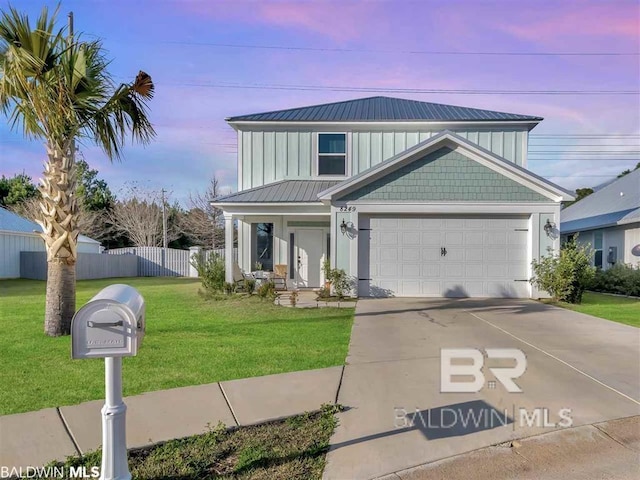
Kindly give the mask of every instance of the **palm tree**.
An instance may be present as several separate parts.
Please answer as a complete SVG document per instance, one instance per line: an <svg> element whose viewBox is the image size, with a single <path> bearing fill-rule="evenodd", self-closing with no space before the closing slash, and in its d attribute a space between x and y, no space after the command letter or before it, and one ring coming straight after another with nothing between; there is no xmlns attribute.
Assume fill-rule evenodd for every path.
<svg viewBox="0 0 640 480"><path fill-rule="evenodd" d="M78 36L67 40L64 28L55 30L57 10L50 16L45 7L32 31L28 17L11 7L3 12L0 22L0 107L14 128L21 126L25 137L43 139L46 145L47 157L41 187L41 218L39 222L43 230L42 237L46 244L48 269L44 331L51 336L69 334L71 320L75 310L75 268L78 231L76 227L77 213L73 167L73 147L75 138L87 138L99 146L111 160L120 159L125 141L130 132L134 141L146 144L156 135L147 115L147 101L153 97L154 86L150 76L141 70L133 82L116 86L107 70L108 63L100 41L81 41Z"/></svg>

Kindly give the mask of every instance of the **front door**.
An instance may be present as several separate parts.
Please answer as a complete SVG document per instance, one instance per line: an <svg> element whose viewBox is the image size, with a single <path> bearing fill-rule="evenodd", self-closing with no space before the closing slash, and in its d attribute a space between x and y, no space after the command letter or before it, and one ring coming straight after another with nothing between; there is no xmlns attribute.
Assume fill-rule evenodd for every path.
<svg viewBox="0 0 640 480"><path fill-rule="evenodd" d="M321 264L323 253L323 230L319 229L297 229L295 232L295 243L296 279L297 288L315 288L320 287L321 273Z"/></svg>

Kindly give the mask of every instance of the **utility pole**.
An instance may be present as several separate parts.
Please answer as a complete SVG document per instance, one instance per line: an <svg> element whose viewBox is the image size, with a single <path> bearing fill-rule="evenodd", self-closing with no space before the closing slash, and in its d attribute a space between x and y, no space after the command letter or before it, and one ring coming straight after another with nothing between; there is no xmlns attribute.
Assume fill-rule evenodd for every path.
<svg viewBox="0 0 640 480"><path fill-rule="evenodd" d="M165 250L165 256L166 254L166 250L168 246L167 237L167 224L166 209L165 196L165 192L164 187L161 191L162 205L162 212L163 234L163 247Z"/></svg>

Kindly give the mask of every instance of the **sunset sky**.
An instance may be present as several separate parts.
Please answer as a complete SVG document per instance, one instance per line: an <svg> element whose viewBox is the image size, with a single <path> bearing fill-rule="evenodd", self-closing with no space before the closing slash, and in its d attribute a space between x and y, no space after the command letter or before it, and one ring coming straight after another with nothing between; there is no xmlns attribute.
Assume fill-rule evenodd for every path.
<svg viewBox="0 0 640 480"><path fill-rule="evenodd" d="M158 137L149 147L127 146L123 162L110 164L99 150L87 143L81 146L84 156L116 192L130 179L155 189L164 188L173 192L173 199L184 203L189 191L202 190L213 173L225 186L236 189L236 137L224 120L227 116L378 95L383 95L541 116L546 119L531 133L563 137L532 137L530 155L529 169L569 189L599 184L640 161L640 9L638 1L507 1L463 0L385 1L229 1L150 0L62 1L59 18L62 27L70 10L75 14L75 29L90 39L101 38L112 62L111 71L117 81L131 81L140 69L152 75L157 93L151 104L151 115ZM42 141L25 141L20 132L11 132L4 117L0 125L0 173L9 176L23 171L38 179L44 158ZM20 0L9 2L35 19L44 3L54 9L57 2ZM477 94L482 90L555 92L576 91L582 94ZM472 90L474 94L409 92L405 90ZM582 156L575 151L607 152ZM1 0L0 7L5 10L10 3ZM593 91L617 92L597 95Z"/></svg>

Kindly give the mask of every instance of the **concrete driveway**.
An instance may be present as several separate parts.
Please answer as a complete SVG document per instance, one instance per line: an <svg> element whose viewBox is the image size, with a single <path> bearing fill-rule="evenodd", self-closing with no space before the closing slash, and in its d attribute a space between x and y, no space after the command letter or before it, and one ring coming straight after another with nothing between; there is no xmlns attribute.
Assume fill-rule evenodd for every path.
<svg viewBox="0 0 640 480"><path fill-rule="evenodd" d="M339 415L339 425L333 436L324 478L329 479L369 479L491 445L559 429L570 421L572 427L640 414L640 329L525 300L453 299L392 299L362 300L358 302L350 347L338 400L347 410ZM522 393L509 393L486 367L513 367L514 360L485 359L485 385L478 393L440 393L440 351L444 348L513 348L522 350L526 356L527 369L515 382L522 389ZM472 381L472 376L452 378L456 381Z"/></svg>

